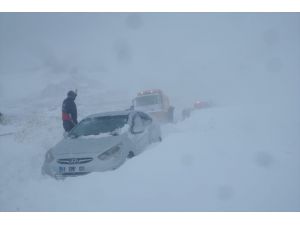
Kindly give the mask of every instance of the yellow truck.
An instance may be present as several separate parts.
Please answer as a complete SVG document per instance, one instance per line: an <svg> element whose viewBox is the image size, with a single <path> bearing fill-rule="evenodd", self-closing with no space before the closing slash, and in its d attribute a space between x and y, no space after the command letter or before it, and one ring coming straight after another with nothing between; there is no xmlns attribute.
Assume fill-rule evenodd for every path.
<svg viewBox="0 0 300 225"><path fill-rule="evenodd" d="M151 90L146 90L139 92L135 98L133 100L133 109L143 111L149 114L158 121L164 123L172 123L174 120L174 107L170 105L169 98L159 89L149 89Z"/></svg>

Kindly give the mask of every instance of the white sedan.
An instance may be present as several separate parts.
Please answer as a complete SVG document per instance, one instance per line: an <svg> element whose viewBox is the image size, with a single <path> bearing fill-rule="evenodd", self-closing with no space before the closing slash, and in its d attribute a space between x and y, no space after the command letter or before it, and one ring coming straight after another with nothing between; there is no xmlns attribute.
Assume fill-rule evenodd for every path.
<svg viewBox="0 0 300 225"><path fill-rule="evenodd" d="M126 160L141 153L146 147L152 143L161 141L161 133L160 126L146 113L138 111L117 111L97 114L89 116L84 119L76 126L71 130L67 136L51 149L47 151L44 163L42 169L42 174L47 174L56 178L62 178L66 176L73 176L82 175L96 171L104 171L116 169L123 164Z"/></svg>

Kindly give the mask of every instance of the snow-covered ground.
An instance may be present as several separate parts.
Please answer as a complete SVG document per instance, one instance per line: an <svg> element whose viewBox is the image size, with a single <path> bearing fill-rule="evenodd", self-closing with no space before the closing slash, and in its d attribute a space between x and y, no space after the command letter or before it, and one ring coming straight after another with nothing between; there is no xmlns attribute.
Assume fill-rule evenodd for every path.
<svg viewBox="0 0 300 225"><path fill-rule="evenodd" d="M1 111L5 116L5 121L0 126L0 211L300 211L300 111L299 96L300 72L299 15L293 14L234 14L116 14L64 15L40 15L38 20L33 14L0 15L0 30L3 35L0 41L0 88ZM75 88L79 91L76 101L80 119L94 113L128 108L134 95L145 88L162 88L170 97L172 103L175 107L177 123L162 126L163 142L153 145L140 155L129 160L117 170L66 179L60 182L40 173L46 151L62 139L61 104L68 90ZM191 117L183 121L179 120L181 109L191 106L197 98L214 101L213 107L193 112Z"/></svg>
<svg viewBox="0 0 300 225"><path fill-rule="evenodd" d="M143 154L128 161L116 171L91 174L59 181L41 175L41 167L46 151L63 137L60 116L60 108L39 107L34 111L10 118L6 125L1 126L1 133L16 131L14 135L0 137L1 151L1 168L0 211L300 211L300 205L300 151L300 120L297 109L290 105L286 104L273 108L267 105L248 105L232 107L216 107L195 111L189 119L163 126L163 143L151 145ZM20 109L25 109L26 105L20 105Z"/></svg>

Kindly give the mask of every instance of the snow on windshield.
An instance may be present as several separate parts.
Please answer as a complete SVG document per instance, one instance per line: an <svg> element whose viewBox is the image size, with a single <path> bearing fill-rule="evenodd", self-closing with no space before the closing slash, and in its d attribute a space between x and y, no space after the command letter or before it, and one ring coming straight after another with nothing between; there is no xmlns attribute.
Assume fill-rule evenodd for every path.
<svg viewBox="0 0 300 225"><path fill-rule="evenodd" d="M116 136L123 134L129 131L130 126L128 125L130 124L125 124L123 127L115 129L114 131L107 133L100 133L97 135L86 135L80 136L77 138L82 139L95 139L107 137Z"/></svg>
<svg viewBox="0 0 300 225"><path fill-rule="evenodd" d="M69 135L70 137L74 136L75 137L82 136L97 135L105 133L110 133L115 131L124 127L128 120L128 116L103 116L105 117L88 118L83 120L71 131Z"/></svg>

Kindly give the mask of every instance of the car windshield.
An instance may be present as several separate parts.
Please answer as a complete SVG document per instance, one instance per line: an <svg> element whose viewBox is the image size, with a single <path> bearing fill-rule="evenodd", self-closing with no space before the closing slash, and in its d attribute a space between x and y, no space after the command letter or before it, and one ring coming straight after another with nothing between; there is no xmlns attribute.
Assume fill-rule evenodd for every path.
<svg viewBox="0 0 300 225"><path fill-rule="evenodd" d="M159 104L161 103L161 99L160 95L148 95L144 96L138 97L135 99L135 105L137 106L154 105Z"/></svg>
<svg viewBox="0 0 300 225"><path fill-rule="evenodd" d="M120 115L116 116L105 116L101 117L89 118L83 120L75 127L71 131L69 134L70 137L74 137L75 138L80 136L97 135L104 133L109 133L113 132L118 129L124 127L128 120L128 115Z"/></svg>

